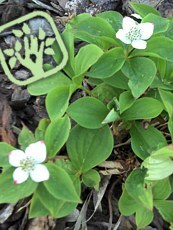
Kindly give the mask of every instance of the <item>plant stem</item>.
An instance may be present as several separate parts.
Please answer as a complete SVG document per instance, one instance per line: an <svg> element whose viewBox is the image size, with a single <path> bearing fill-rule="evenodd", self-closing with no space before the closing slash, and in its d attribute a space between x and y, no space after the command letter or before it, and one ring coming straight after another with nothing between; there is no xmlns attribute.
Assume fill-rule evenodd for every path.
<svg viewBox="0 0 173 230"><path fill-rule="evenodd" d="M90 96L91 96L95 97L94 93L93 95L92 92L83 86L78 87L83 90L85 92Z"/></svg>

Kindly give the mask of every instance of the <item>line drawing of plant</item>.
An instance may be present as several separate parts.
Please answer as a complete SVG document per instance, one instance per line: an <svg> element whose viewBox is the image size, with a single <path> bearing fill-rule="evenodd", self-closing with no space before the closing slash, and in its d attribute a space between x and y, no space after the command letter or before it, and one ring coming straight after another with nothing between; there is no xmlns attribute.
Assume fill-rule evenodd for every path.
<svg viewBox="0 0 173 230"><path fill-rule="evenodd" d="M17 61L18 60L19 61L21 65L30 70L33 76L43 75L44 74L43 65L43 54L50 55L55 55L54 51L50 46L54 43L55 39L56 38L48 37L46 39L46 34L44 30L41 28L39 28L38 37L31 34L31 30L29 26L25 23L23 23L22 30L16 29L12 30L12 33L18 38L15 44L14 49L12 48L6 49L3 51L6 55L10 57L8 63L11 69L13 69L14 68ZM24 47L24 55L22 56L20 52ZM20 40L20 38L23 38L23 44ZM33 61L33 56L35 57Z"/></svg>

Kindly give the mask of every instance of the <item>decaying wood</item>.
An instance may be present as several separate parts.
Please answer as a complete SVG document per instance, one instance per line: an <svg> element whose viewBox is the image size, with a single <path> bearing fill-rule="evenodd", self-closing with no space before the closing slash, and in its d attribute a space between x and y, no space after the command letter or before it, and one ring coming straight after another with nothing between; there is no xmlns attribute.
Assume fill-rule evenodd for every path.
<svg viewBox="0 0 173 230"><path fill-rule="evenodd" d="M16 139L13 133L11 128L12 118L12 112L7 100L6 100L4 96L0 94L0 141L6 142L11 145L14 146L16 145Z"/></svg>

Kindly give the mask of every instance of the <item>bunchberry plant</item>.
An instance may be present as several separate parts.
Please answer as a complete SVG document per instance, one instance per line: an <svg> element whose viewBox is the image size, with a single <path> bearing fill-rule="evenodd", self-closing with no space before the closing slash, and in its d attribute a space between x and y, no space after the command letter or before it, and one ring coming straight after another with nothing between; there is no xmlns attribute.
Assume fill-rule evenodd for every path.
<svg viewBox="0 0 173 230"><path fill-rule="evenodd" d="M158 210L163 219L171 224L173 220L173 202L170 195L172 194L173 152L172 142L173 136L173 29L173 20L161 17L158 11L146 5L132 3L132 7L138 15L139 21L112 11L101 13L94 16L83 14L77 16L68 22L62 36L63 41L68 51L68 61L63 69L50 77L40 80L28 85L27 90L33 95L46 95L46 107L49 117L41 120L34 133L23 127L18 139L21 150L17 150L5 143L0 143L0 165L3 169L0 178L0 186L3 191L0 195L0 203L14 202L30 196L30 218L39 216L50 215L57 218L67 215L72 212L80 201L81 183L99 190L100 175L97 169L98 165L110 157L115 144L131 143L129 147L138 163L133 166L133 170L129 171L123 170L125 182L122 187L122 193L119 199L119 209L122 215L128 216L135 215L136 224L138 229L143 228L152 222L154 215L154 209ZM52 47L54 53L53 57L58 64L63 55L59 47L54 43ZM81 41L83 45L75 51L74 47ZM45 64L43 69L48 70L53 67L49 64ZM34 175L38 168L42 175ZM11 157L16 156L15 164ZM19 183L13 184L13 179ZM122 131L124 138L120 138ZM122 154L118 154L119 159Z"/></svg>

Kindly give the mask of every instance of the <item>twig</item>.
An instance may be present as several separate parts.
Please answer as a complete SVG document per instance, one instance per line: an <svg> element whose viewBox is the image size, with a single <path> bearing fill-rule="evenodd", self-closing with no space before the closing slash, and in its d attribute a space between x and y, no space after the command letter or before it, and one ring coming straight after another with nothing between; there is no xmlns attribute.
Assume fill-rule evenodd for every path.
<svg viewBox="0 0 173 230"><path fill-rule="evenodd" d="M58 14L62 14L62 12L61 12L46 4L41 2L42 1L36 0L32 0L33 2L45 9L56 12Z"/></svg>
<svg viewBox="0 0 173 230"><path fill-rule="evenodd" d="M110 190L109 191L108 196L108 200L109 214L110 218L109 216L109 226L108 230L111 230L112 228L113 213L111 199L112 201L112 194L115 186L120 180L120 178L118 178L112 185Z"/></svg>
<svg viewBox="0 0 173 230"><path fill-rule="evenodd" d="M113 230L117 230L120 224L122 219L122 215L121 214L118 220L113 229Z"/></svg>
<svg viewBox="0 0 173 230"><path fill-rule="evenodd" d="M122 146L127 145L131 143L131 138L126 141L126 142L115 145L114 147L117 148Z"/></svg>
<svg viewBox="0 0 173 230"><path fill-rule="evenodd" d="M163 134L167 137L171 137L171 134L166 132L163 132Z"/></svg>

